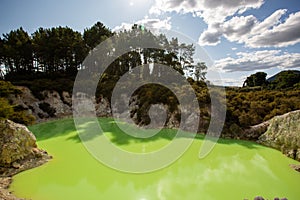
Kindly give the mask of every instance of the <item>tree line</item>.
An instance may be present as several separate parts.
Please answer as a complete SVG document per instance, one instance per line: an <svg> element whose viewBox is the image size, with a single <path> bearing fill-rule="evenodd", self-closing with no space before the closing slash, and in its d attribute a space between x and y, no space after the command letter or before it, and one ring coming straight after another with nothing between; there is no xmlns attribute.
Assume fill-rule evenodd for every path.
<svg viewBox="0 0 300 200"><path fill-rule="evenodd" d="M68 27L40 28L30 35L21 27L17 30L13 30L8 33L3 35L0 39L0 62L5 68L5 74L16 73L23 73L28 74L38 72L42 72L49 73L59 71L70 71L78 69L78 68L89 51L96 45L112 35L112 32L101 23L98 22L90 28L84 30L83 34Z"/></svg>
<svg viewBox="0 0 300 200"><path fill-rule="evenodd" d="M275 89L289 89L296 88L300 89L300 71L294 70L285 70L287 71L282 71L272 77L268 79L266 79L267 75L267 73L263 72L258 72L247 77L243 85L244 88L254 88Z"/></svg>
<svg viewBox="0 0 300 200"><path fill-rule="evenodd" d="M159 49L149 49L137 48L118 58L111 64L110 69L107 74L113 76L120 76L138 65L159 62L173 68L182 74L188 69L194 72L193 76L198 80L205 79L205 73L206 67L205 63L194 63L193 57L195 52L195 47L191 44L179 43L178 38L167 39L166 35L156 35L142 26L136 24L132 26L132 29L116 33L112 32L109 28L105 27L101 22L98 22L91 27L86 29L81 33L68 27L40 28L30 35L21 27L6 34L0 37L0 65L5 66L0 75L7 80L13 81L29 75L42 73L46 74L61 73L66 73L69 75L75 75L78 70L82 68L82 64L87 55L99 44L103 41L112 36L123 37L124 40L133 42L138 40L142 35L146 35L152 43L158 44L161 48ZM159 69L155 68L153 73L160 73Z"/></svg>

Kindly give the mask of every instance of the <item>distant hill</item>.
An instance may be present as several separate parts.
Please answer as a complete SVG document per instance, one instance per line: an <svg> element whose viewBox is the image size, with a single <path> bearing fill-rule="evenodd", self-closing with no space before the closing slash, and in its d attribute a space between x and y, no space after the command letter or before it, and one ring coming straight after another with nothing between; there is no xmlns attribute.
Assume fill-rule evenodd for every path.
<svg viewBox="0 0 300 200"><path fill-rule="evenodd" d="M282 71L273 76L268 79L267 80L268 88L271 89L283 89L292 88L296 89L296 88L300 89L300 71L296 70L284 70L286 71Z"/></svg>
<svg viewBox="0 0 300 200"><path fill-rule="evenodd" d="M296 70L286 70L282 71L278 73L267 79L267 82L271 83L272 82L276 80L276 78L280 76L285 73L294 73L296 75L300 75L300 71Z"/></svg>

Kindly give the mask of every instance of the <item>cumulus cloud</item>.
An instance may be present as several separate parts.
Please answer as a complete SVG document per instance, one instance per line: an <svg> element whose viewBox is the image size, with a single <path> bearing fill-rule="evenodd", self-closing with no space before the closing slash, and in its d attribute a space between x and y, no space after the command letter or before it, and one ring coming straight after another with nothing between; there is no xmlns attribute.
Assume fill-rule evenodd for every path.
<svg viewBox="0 0 300 200"><path fill-rule="evenodd" d="M185 13L194 12L200 9L199 6L200 6L197 1L198 0L156 0L154 5L151 7L149 12L152 14L160 14L164 12L170 12L174 11L180 13Z"/></svg>
<svg viewBox="0 0 300 200"><path fill-rule="evenodd" d="M285 47L287 46L296 44L300 42L300 12L296 12L298 13L290 14L289 17L282 23L280 23L278 19L273 22L277 22L277 25L275 25L271 28L267 29L265 27L265 31L259 31L259 29L256 30L258 31L253 31L250 35L249 39L245 42L247 46L252 47ZM254 33L259 32L256 34ZM257 25L260 26L262 25Z"/></svg>
<svg viewBox="0 0 300 200"><path fill-rule="evenodd" d="M279 24L281 17L288 11L285 9L281 9L277 10L272 14L261 22L262 23L257 24L253 30L252 31L253 34L266 31L274 27L274 26Z"/></svg>
<svg viewBox="0 0 300 200"><path fill-rule="evenodd" d="M283 54L281 50L264 50L262 51L244 52L240 52L236 54L237 58L228 57L223 59L217 60L215 63L215 68L228 72L248 71L268 69L271 68L276 67L284 69L291 68L300 68L300 53L290 53L284 52Z"/></svg>
<svg viewBox="0 0 300 200"><path fill-rule="evenodd" d="M201 35L199 39L199 43L202 45L215 45L219 44L221 40L222 32L221 32L216 29L211 29L204 31Z"/></svg>
<svg viewBox="0 0 300 200"><path fill-rule="evenodd" d="M216 23L223 23L227 18L232 16L236 14L241 14L250 9L257 9L261 7L264 3L264 1L262 0L246 0L248 1L240 0L204 0L204 10L196 12L197 16L199 16L203 18L203 19L208 25Z"/></svg>
<svg viewBox="0 0 300 200"><path fill-rule="evenodd" d="M224 22L227 17L235 14L236 13L240 14L244 12L249 9L258 8L265 2L262 0L246 0L248 1L242 0L156 0L154 6L150 9L150 13L155 14L160 14L164 12L170 12L174 11L178 13L192 13L196 16L202 17L204 21L208 24L212 24L220 22Z"/></svg>
<svg viewBox="0 0 300 200"><path fill-rule="evenodd" d="M161 29L165 29L170 30L172 26L169 18L163 20L155 18L153 20L153 18L151 19L146 17L145 19L139 20L134 23L123 23L119 26L117 26L112 30L117 32L123 30L128 30L132 28L133 24L137 24L142 25L149 30L153 30L153 31Z"/></svg>
<svg viewBox="0 0 300 200"><path fill-rule="evenodd" d="M300 12L295 13L288 16L286 20L283 22L280 21L283 16L286 12L285 8L276 11L271 15L264 20L259 22L256 17L252 15L246 16L235 16L221 24L217 26L208 26L208 29L202 33L199 39L199 43L202 45L214 45L218 44L223 36L229 41L234 42L242 43L249 47L255 48L268 47L284 47L295 44L300 42Z"/></svg>
<svg viewBox="0 0 300 200"><path fill-rule="evenodd" d="M264 4L264 0L183 0L156 0L149 12L152 14L159 14L167 12L187 13L191 13L195 16L201 17L208 26L208 28L203 32L199 38L199 45L216 45L220 43L222 36L232 42L244 43L246 46L255 48L266 47L284 47L295 44L300 42L300 16L300 12L292 14L283 22L280 22L287 11L286 9L280 9L276 11L264 20L258 20L254 15L244 16L239 16L247 10L260 8Z"/></svg>
<svg viewBox="0 0 300 200"><path fill-rule="evenodd" d="M247 39L246 35L252 30L255 25L257 20L256 19L253 15L249 15L249 16L234 17L228 21L225 22L222 26L222 31L226 38L230 41L237 41L240 43Z"/></svg>

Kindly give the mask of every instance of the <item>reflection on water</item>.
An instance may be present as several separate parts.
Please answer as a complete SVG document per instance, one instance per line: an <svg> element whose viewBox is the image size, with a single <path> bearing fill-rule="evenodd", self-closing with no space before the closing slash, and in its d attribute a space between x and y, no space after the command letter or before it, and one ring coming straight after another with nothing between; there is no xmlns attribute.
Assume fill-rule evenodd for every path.
<svg viewBox="0 0 300 200"><path fill-rule="evenodd" d="M300 179L300 174L290 169L288 165L297 162L283 156L280 152L251 143L232 140L221 140L209 156L203 159L198 159L199 149L202 143L202 139L196 139L189 150L180 159L170 166L156 172L145 174L131 174L115 171L99 163L87 152L76 135L73 122L69 120L40 124L30 128L37 135L39 146L45 149L55 157L52 161L38 168L21 173L15 177L11 188L16 195L36 200L85 199L131 199L142 200L159 199L163 200L176 199L252 199L258 195L271 199L275 197L286 197L290 199L300 199L300 192L298 188ZM168 129L169 137L163 136L150 139L146 142L127 138L119 132L109 120L103 118L100 122L108 127L106 136L116 142L116 137L120 139L118 146L127 150L139 152L158 149L170 142L172 135ZM47 136L42 135L47 130ZM56 131L61 131L58 136ZM104 137L102 134L97 137Z"/></svg>

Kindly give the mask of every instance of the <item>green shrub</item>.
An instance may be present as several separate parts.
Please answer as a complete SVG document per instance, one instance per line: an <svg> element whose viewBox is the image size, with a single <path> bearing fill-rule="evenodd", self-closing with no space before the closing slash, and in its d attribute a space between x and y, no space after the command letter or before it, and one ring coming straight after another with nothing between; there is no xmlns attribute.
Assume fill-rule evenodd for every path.
<svg viewBox="0 0 300 200"><path fill-rule="evenodd" d="M0 119L7 119L11 117L14 111L13 108L13 106L9 104L8 100L4 98L0 98Z"/></svg>
<svg viewBox="0 0 300 200"><path fill-rule="evenodd" d="M14 86L14 85L7 81L1 81L0 79L0 97L7 97L12 94L20 94L21 91Z"/></svg>
<svg viewBox="0 0 300 200"><path fill-rule="evenodd" d="M27 125L31 125L34 124L35 120L35 117L32 115L23 110L23 111L14 112L12 115L9 119L10 119L15 122L18 123Z"/></svg>

